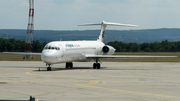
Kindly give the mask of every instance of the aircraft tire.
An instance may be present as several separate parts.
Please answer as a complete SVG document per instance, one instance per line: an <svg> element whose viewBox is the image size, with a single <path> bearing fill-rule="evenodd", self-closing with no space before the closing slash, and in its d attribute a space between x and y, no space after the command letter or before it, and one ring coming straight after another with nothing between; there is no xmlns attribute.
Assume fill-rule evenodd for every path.
<svg viewBox="0 0 180 101"><path fill-rule="evenodd" d="M97 65L96 67L96 63L93 64L93 69L96 69Z"/></svg>
<svg viewBox="0 0 180 101"><path fill-rule="evenodd" d="M71 62L70 64L69 62L69 66L72 70L73 67L73 63Z"/></svg>
<svg viewBox="0 0 180 101"><path fill-rule="evenodd" d="M97 69L100 69L100 63L97 63L99 64L95 64L97 65Z"/></svg>
<svg viewBox="0 0 180 101"><path fill-rule="evenodd" d="M69 68L69 63L66 63L66 68Z"/></svg>
<svg viewBox="0 0 180 101"><path fill-rule="evenodd" d="M47 71L51 71L51 67L47 67Z"/></svg>

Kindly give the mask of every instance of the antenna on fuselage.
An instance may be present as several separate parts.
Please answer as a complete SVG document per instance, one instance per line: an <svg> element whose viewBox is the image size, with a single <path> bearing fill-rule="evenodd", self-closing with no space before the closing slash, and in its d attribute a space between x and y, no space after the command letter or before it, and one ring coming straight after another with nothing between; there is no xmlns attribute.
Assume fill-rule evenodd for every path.
<svg viewBox="0 0 180 101"><path fill-rule="evenodd" d="M133 27L138 27L138 25L126 24L117 23L109 22L102 21L101 23L87 24L82 24L77 26L88 26L101 25L101 29L100 34L97 40L99 41L103 41L105 30L105 29L107 25L114 26L120 26Z"/></svg>

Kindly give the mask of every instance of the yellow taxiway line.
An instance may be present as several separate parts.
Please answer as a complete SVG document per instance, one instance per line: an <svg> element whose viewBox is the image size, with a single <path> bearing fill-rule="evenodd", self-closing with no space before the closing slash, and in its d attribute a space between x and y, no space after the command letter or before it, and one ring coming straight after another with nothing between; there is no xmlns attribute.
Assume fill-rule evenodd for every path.
<svg viewBox="0 0 180 101"><path fill-rule="evenodd" d="M174 96L162 95L158 94L154 94L141 92L130 91L122 90L115 89L102 87L91 86L78 84L74 84L77 86L85 87L94 88L102 89L114 91L117 91L129 93L139 94L146 95L158 96L163 97L173 98L177 98L180 99L180 97Z"/></svg>

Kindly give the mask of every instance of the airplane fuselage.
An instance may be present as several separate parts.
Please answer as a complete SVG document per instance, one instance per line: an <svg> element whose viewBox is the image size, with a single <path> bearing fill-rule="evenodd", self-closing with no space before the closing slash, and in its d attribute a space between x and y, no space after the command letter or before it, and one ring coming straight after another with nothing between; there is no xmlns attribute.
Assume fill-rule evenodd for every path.
<svg viewBox="0 0 180 101"><path fill-rule="evenodd" d="M177 57L175 56L117 56L111 55L114 54L115 50L112 46L106 45L103 42L105 31L105 29L107 25L116 26L124 26L133 27L137 27L137 25L125 24L116 23L108 22L102 21L104 22L92 24L83 24L78 26L88 26L97 25L101 25L101 29L100 34L96 41L54 41L47 44L44 48L42 52L43 53L20 53L14 52L15 54L32 55L41 55L41 57L42 61L46 63L47 66L48 64L47 71L51 71L51 64L64 63L66 63L65 68L73 68L73 63L71 62L84 62L91 61L93 58L95 61L95 63L93 63L93 69L100 69L101 65L100 67L99 59L103 58L107 59L108 58L130 58L151 57ZM9 53L8 51L7 53Z"/></svg>
<svg viewBox="0 0 180 101"><path fill-rule="evenodd" d="M112 56L113 53L114 55L115 49L111 46L105 45L103 42L105 31L105 29L107 25L114 26L124 26L133 27L137 27L137 25L125 24L115 23L102 21L101 23L89 24L83 24L78 26L88 26L101 25L101 30L99 36L96 41L54 41L47 44L44 48L42 52L43 53L19 53L15 52L15 54L32 55L41 55L41 60L46 63L47 66L48 64L47 71L51 71L51 64L64 63L66 63L66 68L73 68L73 63L71 62L84 62L91 61L93 58L95 61L95 63L93 63L93 69L100 69L101 65L100 67L99 59L104 58L123 58L127 56ZM131 57L136 57L134 56L128 56Z"/></svg>
<svg viewBox="0 0 180 101"><path fill-rule="evenodd" d="M77 62L85 62L93 60L91 59L86 58L86 55L101 55L103 54L102 47L106 45L103 42L99 41L54 41L49 43L44 47L41 57L42 61L43 61L48 64L54 64L59 63L72 62L76 61Z"/></svg>

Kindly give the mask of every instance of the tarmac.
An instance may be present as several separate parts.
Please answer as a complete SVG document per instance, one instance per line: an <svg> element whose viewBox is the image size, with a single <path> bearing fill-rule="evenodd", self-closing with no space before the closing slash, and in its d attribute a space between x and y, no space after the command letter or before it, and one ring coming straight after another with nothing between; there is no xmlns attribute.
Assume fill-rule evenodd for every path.
<svg viewBox="0 0 180 101"><path fill-rule="evenodd" d="M37 99L42 100L47 100L70 101L180 101L180 63L172 62L102 62L100 71L92 68L94 62L77 62L73 63L74 67L73 69L65 69L65 63L61 64L56 64L52 65L52 71L46 71L45 63L41 62L36 62L4 61L0 61L0 99L25 100L29 99L29 96L32 95Z"/></svg>

